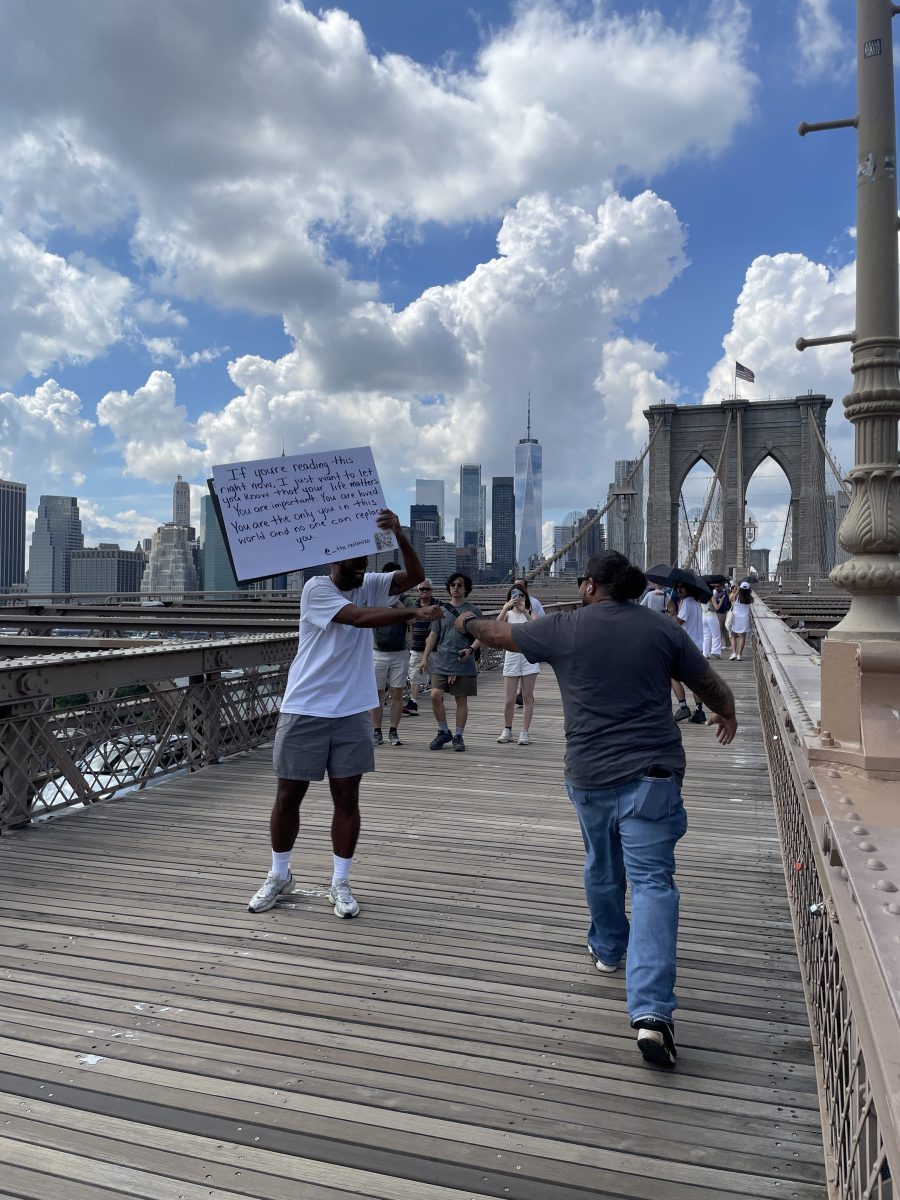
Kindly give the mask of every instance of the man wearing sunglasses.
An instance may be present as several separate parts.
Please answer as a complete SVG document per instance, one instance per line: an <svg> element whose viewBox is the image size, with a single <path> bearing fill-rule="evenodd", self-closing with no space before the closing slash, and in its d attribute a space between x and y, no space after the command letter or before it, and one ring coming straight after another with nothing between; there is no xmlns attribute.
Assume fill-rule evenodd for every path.
<svg viewBox="0 0 900 1200"><path fill-rule="evenodd" d="M418 697L423 688L428 688L430 684L430 676L428 672L423 672L420 668L431 624L430 620L418 614L413 620L410 629L410 644L409 665L410 697L402 711L406 715L411 716L418 715ZM414 608L421 609L434 603L432 581L426 577L417 587Z"/></svg>

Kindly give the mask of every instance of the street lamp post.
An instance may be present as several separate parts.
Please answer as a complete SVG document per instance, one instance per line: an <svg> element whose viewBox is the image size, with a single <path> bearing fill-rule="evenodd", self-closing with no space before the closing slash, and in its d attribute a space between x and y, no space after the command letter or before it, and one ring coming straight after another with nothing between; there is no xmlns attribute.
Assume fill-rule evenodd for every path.
<svg viewBox="0 0 900 1200"><path fill-rule="evenodd" d="M798 348L848 340L852 345L853 390L843 400L845 415L855 430L855 465L849 473L853 497L837 538L852 557L832 569L831 580L851 593L850 611L824 642L822 661L822 735L841 749L837 756L869 772L900 778L900 725L894 716L900 689L900 460L898 456L898 425L900 421L900 354L898 282L898 228L892 18L900 9L888 0L857 0L857 117L800 127L801 135L824 128L857 127L857 224L856 329L850 333L798 341Z"/></svg>

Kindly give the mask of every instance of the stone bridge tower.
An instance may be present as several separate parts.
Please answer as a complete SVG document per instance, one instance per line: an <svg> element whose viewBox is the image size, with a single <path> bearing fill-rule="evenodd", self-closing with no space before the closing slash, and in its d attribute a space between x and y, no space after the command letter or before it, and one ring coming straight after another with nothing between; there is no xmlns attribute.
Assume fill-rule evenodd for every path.
<svg viewBox="0 0 900 1200"><path fill-rule="evenodd" d="M832 402L823 395L805 395L791 399L753 402L737 398L714 405L657 404L644 412L652 434L659 427L649 454L647 532L647 564L678 563L679 497L685 478L700 459L715 471L729 414L732 418L720 474L724 539L722 569L733 564L745 568L743 531L746 491L753 474L766 457L771 457L783 469L790 486L792 518L792 574L800 577L825 575L825 453L810 423L810 413L824 435L826 413Z"/></svg>

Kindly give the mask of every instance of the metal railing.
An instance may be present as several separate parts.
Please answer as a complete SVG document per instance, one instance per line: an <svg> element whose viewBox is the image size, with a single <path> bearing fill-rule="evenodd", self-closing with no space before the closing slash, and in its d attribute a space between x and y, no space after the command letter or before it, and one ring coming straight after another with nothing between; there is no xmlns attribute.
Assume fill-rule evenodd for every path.
<svg viewBox="0 0 900 1200"><path fill-rule="evenodd" d="M789 898L815 1047L831 1195L842 1200L894 1200L894 1179L900 1171L900 1101L896 1069L900 1048L900 1020L874 946L860 917L860 901L840 851L833 816L828 811L807 752L806 740L817 732L817 699L812 677L818 672L818 657L801 639L790 633L760 601L754 606L755 660L760 708ZM844 817L854 818L852 798L843 795ZM844 781L845 792L853 793L853 781Z"/></svg>
<svg viewBox="0 0 900 1200"><path fill-rule="evenodd" d="M170 642L156 647L43 656L0 664L0 830L19 827L49 810L92 803L125 790L143 789L152 781L179 770L195 770L258 745L273 735L288 668L296 647L296 634L285 633L198 643Z"/></svg>

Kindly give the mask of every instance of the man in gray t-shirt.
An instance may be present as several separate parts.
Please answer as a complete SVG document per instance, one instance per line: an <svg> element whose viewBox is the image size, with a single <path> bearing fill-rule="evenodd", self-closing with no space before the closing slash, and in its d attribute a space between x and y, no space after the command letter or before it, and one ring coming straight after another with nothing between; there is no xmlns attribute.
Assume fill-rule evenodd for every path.
<svg viewBox="0 0 900 1200"><path fill-rule="evenodd" d="M676 1063L673 1015L679 892L674 882L674 847L688 826L680 791L686 763L680 731L673 718L669 698L671 678L683 680L709 705L719 741L727 745L736 733L733 695L683 630L664 615L628 602L644 593L646 578L619 553L609 550L590 559L585 577L578 579L582 607L524 624L510 625L461 616L456 626L485 645L522 652L531 662L549 662L556 674L563 700L566 742L565 775L567 790L577 812L586 851L584 882L591 918L587 944L598 971L614 973L627 947L626 989L631 1023L638 1031L638 1046L646 1061L669 1068ZM626 877L632 892L631 923L625 913Z"/></svg>

